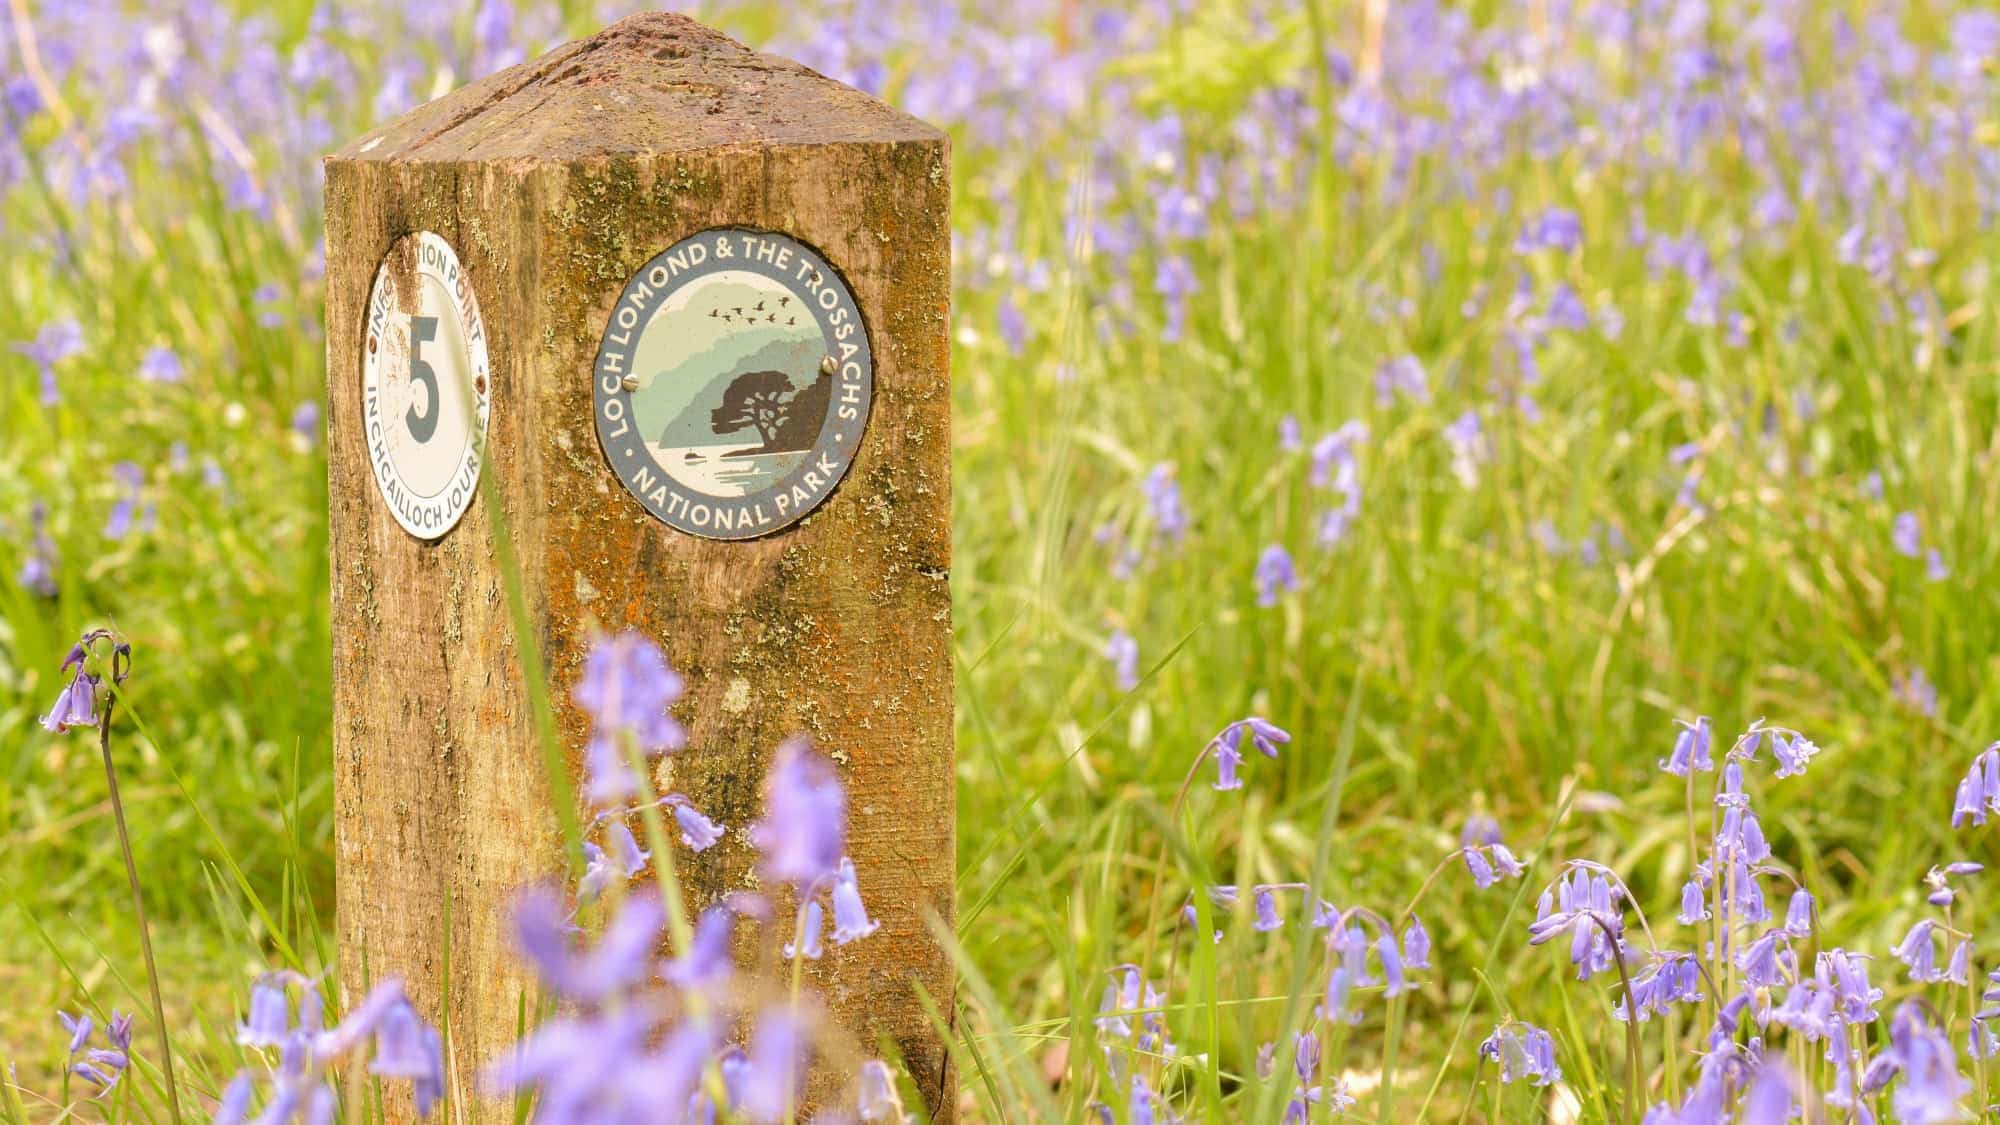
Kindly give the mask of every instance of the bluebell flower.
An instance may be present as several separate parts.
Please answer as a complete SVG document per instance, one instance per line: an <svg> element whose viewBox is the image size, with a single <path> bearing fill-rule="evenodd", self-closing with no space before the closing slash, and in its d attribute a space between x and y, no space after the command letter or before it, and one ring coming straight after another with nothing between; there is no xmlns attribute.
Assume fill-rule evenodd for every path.
<svg viewBox="0 0 2000 1125"><path fill-rule="evenodd" d="M1139 649L1136 640L1128 633L1121 629L1114 631L1105 644L1104 656L1113 666L1115 682L1119 691L1132 691L1137 687L1139 680L1137 672Z"/></svg>
<svg viewBox="0 0 2000 1125"><path fill-rule="evenodd" d="M1892 522L1891 542L1897 553L1909 558L1917 558L1921 550L1921 530L1918 518L1914 512L1904 511L1896 515Z"/></svg>
<svg viewBox="0 0 2000 1125"><path fill-rule="evenodd" d="M736 913L726 904L717 904L706 909L697 920L691 945L682 956L666 963L660 972L664 979L682 988L695 989L707 988L728 979L734 967L731 951Z"/></svg>
<svg viewBox="0 0 2000 1125"><path fill-rule="evenodd" d="M14 344L12 349L29 359L37 368L40 380L40 403L52 407L62 401L55 371L58 365L84 350L82 330L74 319L60 319L43 325L33 340Z"/></svg>
<svg viewBox="0 0 2000 1125"><path fill-rule="evenodd" d="M1958 1072L1955 1046L1917 1001L1905 1001L1891 1019L1889 1046L1880 1049L1862 1076L1860 1090L1865 1095L1877 1094L1900 1075L1901 1081L1891 1096L1891 1107L1898 1120L1906 1122L1942 1122L1959 1120L1965 1115L1959 1101L1972 1089L1969 1081Z"/></svg>
<svg viewBox="0 0 2000 1125"><path fill-rule="evenodd" d="M406 1002L389 1008L375 1029L376 1047L369 1067L370 1073L385 1077L411 1079L415 1106L420 1116L426 1116L442 1096L444 1075L440 1032L426 1024Z"/></svg>
<svg viewBox="0 0 2000 1125"><path fill-rule="evenodd" d="M1454 475L1465 488L1472 488L1478 484L1479 467L1491 459L1491 450L1476 410L1467 410L1442 429L1442 436L1450 452L1450 466Z"/></svg>
<svg viewBox="0 0 2000 1125"><path fill-rule="evenodd" d="M1583 236L1581 224L1575 212L1564 208L1552 207L1527 220L1512 246L1515 253L1526 254L1545 249L1552 249L1566 254L1581 247Z"/></svg>
<svg viewBox="0 0 2000 1125"><path fill-rule="evenodd" d="M182 361L173 349L163 346L156 346L149 349L142 358L139 369L140 378L145 381L160 383L177 383L183 380L185 371Z"/></svg>
<svg viewBox="0 0 2000 1125"><path fill-rule="evenodd" d="M1760 1056L1759 1061L1752 1073L1740 1107L1739 1125L1786 1125L1794 1116L1797 1084L1789 1068L1775 1051L1766 1051Z"/></svg>
<svg viewBox="0 0 2000 1125"><path fill-rule="evenodd" d="M98 722L96 696L99 680L97 676L86 672L83 661L79 659L74 666L74 671L48 712L40 718L41 726L52 733L62 733L76 727L95 727Z"/></svg>
<svg viewBox="0 0 2000 1125"><path fill-rule="evenodd" d="M1677 917L1682 924L1691 925L1711 918L1706 891L1701 878L1698 874L1690 876L1684 884L1681 892L1680 907Z"/></svg>
<svg viewBox="0 0 2000 1125"><path fill-rule="evenodd" d="M1153 465L1142 482L1142 490L1152 520L1155 537L1170 543L1177 543L1185 539L1189 528L1189 520L1172 463L1164 462Z"/></svg>
<svg viewBox="0 0 2000 1125"><path fill-rule="evenodd" d="M1912 980L1919 983L1935 983L1944 979L1944 973L1937 968L1933 935L1936 923L1928 919L1923 919L1914 924L1893 951L1893 955L1907 966Z"/></svg>
<svg viewBox="0 0 2000 1125"><path fill-rule="evenodd" d="M294 979L291 974L282 972L262 975L252 986L249 1008L245 1021L238 1027L235 1038L240 1045L255 1047L283 1047L292 1035L290 986Z"/></svg>
<svg viewBox="0 0 2000 1125"><path fill-rule="evenodd" d="M1804 887L1795 889L1788 903L1784 928L1786 933L1795 938L1807 938L1811 936L1813 928L1814 900L1812 896Z"/></svg>
<svg viewBox="0 0 2000 1125"><path fill-rule="evenodd" d="M316 400L306 400L299 403L291 416L289 427L293 434L302 441L307 449L316 445L322 433L320 408Z"/></svg>
<svg viewBox="0 0 2000 1125"><path fill-rule="evenodd" d="M1684 777L1692 770L1706 772L1714 769L1711 752L1712 728L1707 716L1698 716L1692 724L1679 719L1673 720L1679 728L1670 756L1659 763L1659 768L1671 774Z"/></svg>
<svg viewBox="0 0 2000 1125"><path fill-rule="evenodd" d="M1277 429L1278 446L1281 451L1289 453L1296 452L1303 447L1303 434L1301 425L1296 415L1287 413L1280 418Z"/></svg>
<svg viewBox="0 0 2000 1125"><path fill-rule="evenodd" d="M1218 765L1218 779L1214 786L1218 791L1242 788L1237 772L1243 760L1241 744L1246 734L1256 749L1267 757L1277 758L1279 746L1290 741L1291 734L1264 719L1253 716L1227 724L1205 747L1205 752L1213 755Z"/></svg>
<svg viewBox="0 0 2000 1125"><path fill-rule="evenodd" d="M1253 929L1259 932L1270 932L1282 928L1283 920L1279 912L1274 891L1268 887L1258 887L1254 894L1255 917Z"/></svg>
<svg viewBox="0 0 2000 1125"><path fill-rule="evenodd" d="M640 752L650 756L683 748L687 733L667 709L683 695L684 682L669 666L657 644L640 633L628 631L614 636L601 636L593 642L571 697L594 721L594 730L585 754L587 798L602 807L637 794L640 785L627 760L623 740L629 738Z"/></svg>
<svg viewBox="0 0 2000 1125"><path fill-rule="evenodd" d="M1500 1068L1500 1078L1503 1084L1525 1079L1537 1086L1547 1086L1561 1081L1561 1071L1554 1058L1553 1041L1546 1031L1527 1023L1508 1021L1499 1025L1479 1046L1480 1057L1497 1062Z"/></svg>
<svg viewBox="0 0 2000 1125"><path fill-rule="evenodd" d="M1587 980L1594 974L1608 970L1624 955L1622 910L1618 905L1622 892L1614 888L1602 869L1594 865L1574 867L1555 883L1556 900L1552 903L1546 890L1538 902L1537 916L1528 929L1531 946L1545 943L1561 935L1570 937L1570 959L1578 968L1578 980Z"/></svg>
<svg viewBox="0 0 2000 1125"><path fill-rule="evenodd" d="M751 828L751 838L762 854L760 869L766 877L806 887L832 876L846 853L846 796L832 763L800 736L780 744L764 782L764 818Z"/></svg>
<svg viewBox="0 0 2000 1125"><path fill-rule="evenodd" d="M817 960L823 955L824 921L824 910L818 898L805 901L798 912L795 937L782 948L782 955L788 960L801 957L810 960Z"/></svg>
<svg viewBox="0 0 2000 1125"><path fill-rule="evenodd" d="M31 508L31 531L25 555L16 576L17 583L24 590L45 598L56 598L60 590L57 578L59 562L55 543L47 533L46 506L38 500Z"/></svg>
<svg viewBox="0 0 2000 1125"><path fill-rule="evenodd" d="M702 852L715 845L722 838L726 826L711 820L694 807L687 799L672 793L666 800L671 808L680 833L681 842L695 852Z"/></svg>
<svg viewBox="0 0 2000 1125"><path fill-rule="evenodd" d="M1431 940L1420 919L1412 915L1403 935L1403 960L1406 968L1427 970L1431 967L1430 960Z"/></svg>
<svg viewBox="0 0 2000 1125"><path fill-rule="evenodd" d="M838 866L831 893L831 898L835 922L834 941L836 945L844 945L874 933L881 924L868 916L860 895L855 867L851 860L843 858Z"/></svg>
<svg viewBox="0 0 2000 1125"><path fill-rule="evenodd" d="M1951 823L1954 828L1960 828L1967 821L1983 826L1988 811L2000 812L2000 742L1995 742L1975 758L1964 778L1957 787Z"/></svg>
<svg viewBox="0 0 2000 1125"><path fill-rule="evenodd" d="M650 956L665 921L665 910L652 892L638 892L626 897L617 916L606 926L595 947L586 951L573 948L570 924L559 897L543 887L524 892L514 910L515 937L520 948L544 982L558 994L576 1002L593 1003L612 995L645 976L650 966Z"/></svg>
<svg viewBox="0 0 2000 1125"><path fill-rule="evenodd" d="M1413 355L1406 354L1384 361L1378 368L1375 375L1375 386L1378 402L1385 407L1401 395L1417 402L1428 402L1430 398L1427 373L1423 364Z"/></svg>
<svg viewBox="0 0 2000 1125"><path fill-rule="evenodd" d="M1413 987L1407 982L1395 936L1385 931L1376 938L1375 945L1376 955L1383 973L1384 983L1383 996L1394 997Z"/></svg>
<svg viewBox="0 0 2000 1125"><path fill-rule="evenodd" d="M785 1004L765 1008L759 1015L748 1052L748 1066L742 1108L750 1118L773 1121L785 1117L799 1096L810 1043L808 1021L795 1009Z"/></svg>
<svg viewBox="0 0 2000 1125"><path fill-rule="evenodd" d="M860 1120L867 1122L888 1121L900 1125L908 1119L892 1072L886 1063L880 1060L870 1059L862 1063L857 1076L857 1109Z"/></svg>
<svg viewBox="0 0 2000 1125"><path fill-rule="evenodd" d="M1674 1003L1697 1003L1702 1000L1700 968L1691 955L1674 952L1669 952L1655 957L1649 967L1633 975L1631 986L1631 1009L1639 1022L1646 1022L1653 1014L1666 1015ZM1626 998L1622 995L1614 1004L1613 1017L1622 1021L1630 1018Z"/></svg>
<svg viewBox="0 0 2000 1125"><path fill-rule="evenodd" d="M1735 963L1749 985L1758 988L1771 988L1783 982L1778 940L1782 935L1781 931L1773 930L1765 933L1737 953Z"/></svg>
<svg viewBox="0 0 2000 1125"><path fill-rule="evenodd" d="M1771 731L1773 753L1777 764L1774 777L1781 778L1802 774L1811 758L1820 751L1818 747L1804 736L1778 731Z"/></svg>
<svg viewBox="0 0 2000 1125"><path fill-rule="evenodd" d="M1278 603L1280 592L1293 592L1299 588L1299 581L1291 556L1281 545L1273 544L1263 548L1256 564L1254 578L1257 591L1257 605L1268 608Z"/></svg>

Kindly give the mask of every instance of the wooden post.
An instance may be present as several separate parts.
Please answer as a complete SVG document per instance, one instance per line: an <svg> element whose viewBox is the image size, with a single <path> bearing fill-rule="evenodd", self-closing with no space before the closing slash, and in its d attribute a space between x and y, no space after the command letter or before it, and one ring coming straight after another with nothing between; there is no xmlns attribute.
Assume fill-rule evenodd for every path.
<svg viewBox="0 0 2000 1125"><path fill-rule="evenodd" d="M678 708L690 748L663 761L658 780L729 826L724 843L681 864L697 905L756 881L745 829L759 814L761 776L776 745L800 731L836 757L850 793L850 847L880 931L812 967L823 996L870 1052L887 1035L908 1061L933 1112L951 1114L947 1058L912 988L919 983L949 1011L954 975L924 916L954 917L954 746L949 594L948 145L939 131L792 62L754 52L683 17L648 13L426 104L330 156L325 171L340 992L351 1003L368 979L400 974L419 1005L448 1019L449 1065L464 1080L514 1040L526 978L507 938L506 914L518 887L562 870L560 829L549 799L493 519L464 483L481 476L503 512L573 778L580 778L586 722L568 700L594 627L638 629L658 640L689 688Z"/></svg>

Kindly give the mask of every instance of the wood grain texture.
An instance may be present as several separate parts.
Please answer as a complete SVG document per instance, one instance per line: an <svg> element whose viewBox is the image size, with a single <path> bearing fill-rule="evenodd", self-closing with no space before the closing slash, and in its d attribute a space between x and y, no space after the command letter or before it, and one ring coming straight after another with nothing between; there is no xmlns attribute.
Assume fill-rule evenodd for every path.
<svg viewBox="0 0 2000 1125"><path fill-rule="evenodd" d="M326 161L331 529L339 932L343 999L352 1003L368 980L399 974L422 1009L450 1016L451 1068L463 1082L513 1038L525 979L506 939L505 913L518 887L561 870L559 829L548 799L490 519L479 503L439 542L423 543L398 528L371 478L359 408L365 305L375 269L399 235L433 229L453 244L479 296L494 377L486 473L509 523L574 775L587 728L567 697L595 627L640 629L659 640L690 688L676 712L690 730L690 749L664 762L657 779L729 826L724 844L681 862L697 905L756 882L744 829L758 816L763 769L782 738L803 730L840 761L851 801L851 849L880 931L810 967L837 1018L869 1046L892 1036L935 1112L950 1115L948 1060L911 988L918 982L949 1011L954 976L924 917L953 918L955 847L949 574L949 155L942 133L793 63L752 52L681 17L646 14L463 89L359 140ZM620 287L652 255L695 231L723 224L782 231L812 246L841 271L857 298L875 352L874 405L858 456L834 495L802 522L762 540L717 543L676 532L648 515L608 468L593 429L592 360ZM443 936L449 902L449 980Z"/></svg>

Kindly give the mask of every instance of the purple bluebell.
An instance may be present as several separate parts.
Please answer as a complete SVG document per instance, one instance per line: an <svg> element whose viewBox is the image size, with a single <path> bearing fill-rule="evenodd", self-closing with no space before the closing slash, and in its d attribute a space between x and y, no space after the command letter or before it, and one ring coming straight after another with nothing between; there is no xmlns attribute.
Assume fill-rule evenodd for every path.
<svg viewBox="0 0 2000 1125"><path fill-rule="evenodd" d="M1431 968L1430 958L1431 940L1420 919L1412 915L1403 935L1403 961L1406 968L1426 970Z"/></svg>
<svg viewBox="0 0 2000 1125"><path fill-rule="evenodd" d="M1552 902L1547 891L1538 902L1537 916L1528 929L1531 945L1541 945L1561 935L1570 938L1570 959L1577 967L1580 981L1608 970L1624 955L1622 908L1618 905L1623 893L1613 886L1605 871L1595 865L1575 866L1555 883L1556 899Z"/></svg>
<svg viewBox="0 0 2000 1125"><path fill-rule="evenodd" d="M1254 896L1255 919L1253 923L1253 929L1259 932L1271 932L1282 928L1284 923L1277 904L1275 891L1269 887L1257 887Z"/></svg>
<svg viewBox="0 0 2000 1125"><path fill-rule="evenodd" d="M112 465L112 474L121 491L110 512L103 533L109 539L122 539L136 528L150 527L153 519L153 507L149 504L141 508L146 472L136 463L129 461L118 461Z"/></svg>
<svg viewBox="0 0 2000 1125"><path fill-rule="evenodd" d="M1574 211L1552 207L1533 217L1524 224L1512 247L1515 253L1526 254L1545 249L1566 253L1574 251L1582 245L1583 237L1582 225Z"/></svg>
<svg viewBox="0 0 2000 1125"><path fill-rule="evenodd" d="M1406 354L1384 361L1375 372L1375 387L1378 403L1387 406L1399 397L1406 397L1419 403L1428 402L1430 398L1427 373L1423 364L1413 355Z"/></svg>
<svg viewBox="0 0 2000 1125"><path fill-rule="evenodd" d="M587 798L602 808L638 793L640 782L627 760L626 740L645 756L674 751L685 746L686 732L667 710L684 692L684 682L670 667L657 644L643 634L629 631L613 636L601 636L593 642L572 695L575 704L593 719L594 729L585 754Z"/></svg>
<svg viewBox="0 0 2000 1125"><path fill-rule="evenodd" d="M1802 939L1810 937L1813 931L1814 905L1813 897L1805 888L1801 887L1794 890L1787 907L1784 929L1789 936Z"/></svg>
<svg viewBox="0 0 2000 1125"><path fill-rule="evenodd" d="M644 977L650 965L649 957L665 922L665 911L656 895L647 890L629 895L592 949L575 949L568 918L559 897L546 888L534 888L522 895L514 910L515 937L520 948L546 984L563 997L582 1003L597 1003Z"/></svg>
<svg viewBox="0 0 2000 1125"><path fill-rule="evenodd" d="M1880 1092L1897 1078L1901 1079L1891 1097L1891 1107L1898 1120L1906 1122L1940 1122L1960 1120L1965 1114L1960 1102L1971 1090L1971 1084L1958 1070L1955 1046L1918 1001L1905 1001L1891 1018L1889 1045L1879 1050L1861 1078L1860 1092L1869 1096Z"/></svg>
<svg viewBox="0 0 2000 1125"><path fill-rule="evenodd" d="M1375 942L1375 952L1384 977L1383 996L1394 997L1414 987L1407 982L1400 952L1394 934L1386 931L1378 936Z"/></svg>
<svg viewBox="0 0 2000 1125"><path fill-rule="evenodd" d="M1303 445L1303 433L1301 425L1296 415L1286 414L1280 418L1277 429L1279 450L1289 453L1298 451Z"/></svg>
<svg viewBox="0 0 2000 1125"><path fill-rule="evenodd" d="M1702 1000L1700 967L1690 954L1671 952L1656 957L1651 965L1633 976L1631 987L1631 1006L1639 1022L1645 1022L1652 1014L1667 1015L1675 1003L1698 1003ZM1614 1004L1614 1017L1621 1020L1629 1019L1626 1000L1622 995Z"/></svg>
<svg viewBox="0 0 2000 1125"><path fill-rule="evenodd" d="M1681 892L1678 919L1682 924L1693 925L1712 917L1708 904L1707 893L1700 875L1691 875L1683 885Z"/></svg>
<svg viewBox="0 0 2000 1125"><path fill-rule="evenodd" d="M1804 772L1811 758L1819 752L1819 747L1803 736L1780 731L1771 731L1771 743L1776 764L1775 777L1782 778L1798 775Z"/></svg>
<svg viewBox="0 0 2000 1125"><path fill-rule="evenodd" d="M1121 629L1113 632L1104 646L1104 656L1112 664L1116 686L1121 691L1132 692L1138 685L1139 680L1137 670L1139 651L1137 641L1128 633Z"/></svg>
<svg viewBox="0 0 2000 1125"><path fill-rule="evenodd" d="M794 737L780 744L764 782L764 818L750 829L751 840L761 853L760 869L766 877L808 887L834 874L846 851L846 794L833 765L803 737Z"/></svg>
<svg viewBox="0 0 2000 1125"><path fill-rule="evenodd" d="M867 1122L887 1121L901 1125L906 1120L904 1106L893 1073L887 1064L881 1060L869 1059L861 1064L857 1077L857 1109L860 1120Z"/></svg>
<svg viewBox="0 0 2000 1125"><path fill-rule="evenodd" d="M1708 772L1714 769L1711 751L1712 727L1707 716L1699 716L1691 723L1678 719L1673 720L1679 728L1669 757L1659 762L1659 768L1673 775L1685 777L1692 771Z"/></svg>
<svg viewBox="0 0 2000 1125"><path fill-rule="evenodd" d="M814 898L804 902L797 914L794 938L783 946L782 954L788 960L799 958L818 960L824 953L824 910L819 899Z"/></svg>
<svg viewBox="0 0 2000 1125"><path fill-rule="evenodd" d="M718 904L705 910L697 920L691 944L683 956L668 962L662 967L661 974L664 979L682 988L698 989L710 987L728 979L734 968L731 950L736 914L728 905Z"/></svg>
<svg viewBox="0 0 2000 1125"><path fill-rule="evenodd" d="M703 814L687 799L671 793L666 800L672 811L683 844L698 853L705 851L720 841L724 834L726 826L710 819Z"/></svg>
<svg viewBox="0 0 2000 1125"><path fill-rule="evenodd" d="M1756 988L1769 988L1781 984L1783 977L1783 959L1790 951L1780 950L1778 943L1783 931L1774 930L1766 932L1736 953L1735 962L1746 983Z"/></svg>
<svg viewBox="0 0 2000 1125"><path fill-rule="evenodd" d="M1515 1021L1501 1023L1479 1046L1480 1057L1498 1062L1501 1082L1508 1083L1524 1079L1536 1086L1547 1086L1561 1081L1561 1071L1554 1057L1553 1041L1546 1031L1532 1025Z"/></svg>
<svg viewBox="0 0 2000 1125"><path fill-rule="evenodd" d="M61 590L57 578L60 564L56 546L47 531L47 513L45 504L37 500L31 508L31 530L25 555L16 576L16 581L23 590L47 598L56 598Z"/></svg>
<svg viewBox="0 0 2000 1125"><path fill-rule="evenodd" d="M322 434L321 413L317 400L306 400L299 403L292 413L289 425L291 431L309 449L316 446Z"/></svg>
<svg viewBox="0 0 2000 1125"><path fill-rule="evenodd" d="M80 645L62 667L67 670L74 665L74 671L48 712L40 718L41 726L52 733L62 733L77 727L95 727L98 722L96 695L100 680L98 676L87 672Z"/></svg>
<svg viewBox="0 0 2000 1125"><path fill-rule="evenodd" d="M1443 428L1442 436L1450 452L1450 467L1455 477L1467 488L1476 487L1479 477L1479 468L1491 458L1491 449L1486 437L1477 411L1468 409Z"/></svg>
<svg viewBox="0 0 2000 1125"><path fill-rule="evenodd" d="M1254 578L1257 591L1257 605L1268 608L1277 605L1280 593L1296 591L1299 587L1299 580L1290 555L1282 546L1274 544L1264 548L1256 563Z"/></svg>
<svg viewBox="0 0 2000 1125"><path fill-rule="evenodd" d="M1907 966L1912 980L1919 983L1934 983L1944 979L1944 973L1937 968L1933 933L1937 924L1927 918L1914 924L1892 953Z"/></svg>
<svg viewBox="0 0 2000 1125"><path fill-rule="evenodd" d="M1266 756L1275 759L1278 755L1278 746L1290 742L1291 734L1264 719L1253 716L1230 723L1211 740L1206 749L1213 754L1218 766L1218 779L1214 786L1218 790L1241 789L1241 782L1236 772L1242 761L1241 743L1247 733L1254 747Z"/></svg>
<svg viewBox="0 0 2000 1125"><path fill-rule="evenodd" d="M1921 551L1921 530L1917 515L1911 511L1905 511L1897 514L1893 519L1891 537L1892 546L1900 554L1909 558L1917 558Z"/></svg>
<svg viewBox="0 0 2000 1125"><path fill-rule="evenodd" d="M294 981L290 973L271 973L260 977L252 986L249 1008L245 1021L237 1028L235 1039L240 1045L255 1047L283 1047L292 1035L290 985Z"/></svg>
<svg viewBox="0 0 2000 1125"><path fill-rule="evenodd" d="M786 1117L799 1097L810 1046L809 1022L799 1011L789 1006L775 1005L765 1009L759 1014L749 1048L747 1078L743 1095L743 1110L751 1119L773 1121Z"/></svg>
<svg viewBox="0 0 2000 1125"><path fill-rule="evenodd" d="M1951 571L1938 548L1932 547L1925 550L1925 571L1927 580L1934 582L1942 581L1950 577Z"/></svg>
<svg viewBox="0 0 2000 1125"><path fill-rule="evenodd" d="M185 368L178 354L171 347L157 346L148 350L142 358L139 369L140 378L145 381L159 383L179 383L185 378Z"/></svg>
<svg viewBox="0 0 2000 1125"><path fill-rule="evenodd" d="M1766 1052L1752 1072L1740 1106L1739 1125L1785 1125L1794 1115L1797 1083L1786 1064L1776 1052Z"/></svg>
<svg viewBox="0 0 2000 1125"><path fill-rule="evenodd" d="M1951 823L1954 828L1962 827L1967 820L1976 825L1984 825L1988 811L2000 812L2000 742L1996 742L1975 757L1966 774L1956 789Z"/></svg>
<svg viewBox="0 0 2000 1125"><path fill-rule="evenodd" d="M843 858L840 862L832 885L831 896L835 925L833 939L836 945L844 945L874 933L880 926L879 922L869 917L861 898L855 866L849 859Z"/></svg>
<svg viewBox="0 0 2000 1125"><path fill-rule="evenodd" d="M1142 481L1142 493L1147 505L1156 538L1169 543L1178 543L1185 539L1190 525L1176 473L1173 463L1162 462L1154 465Z"/></svg>
<svg viewBox="0 0 2000 1125"><path fill-rule="evenodd" d="M390 1008L375 1027L375 1049L369 1068L370 1073L385 1077L411 1079L415 1106L420 1116L427 1116L433 1106L442 1097L444 1073L440 1032L426 1024L406 1001Z"/></svg>
<svg viewBox="0 0 2000 1125"><path fill-rule="evenodd" d="M40 381L40 403L52 407L62 400L55 369L60 364L85 350L80 325L74 319L60 319L44 324L33 340L14 344L12 349L29 359L37 368Z"/></svg>

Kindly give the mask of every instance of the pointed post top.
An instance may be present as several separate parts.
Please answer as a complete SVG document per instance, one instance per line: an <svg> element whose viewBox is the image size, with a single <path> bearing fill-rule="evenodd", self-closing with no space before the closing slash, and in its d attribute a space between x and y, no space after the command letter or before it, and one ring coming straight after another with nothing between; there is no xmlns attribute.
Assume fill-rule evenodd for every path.
<svg viewBox="0 0 2000 1125"><path fill-rule="evenodd" d="M329 157L333 161L439 163L517 160L566 163L616 156L687 151L735 145L769 146L943 140L942 132L864 93L789 60L755 51L680 14L657 12L629 16L593 36L563 44L534 59L488 76L379 126Z"/></svg>

